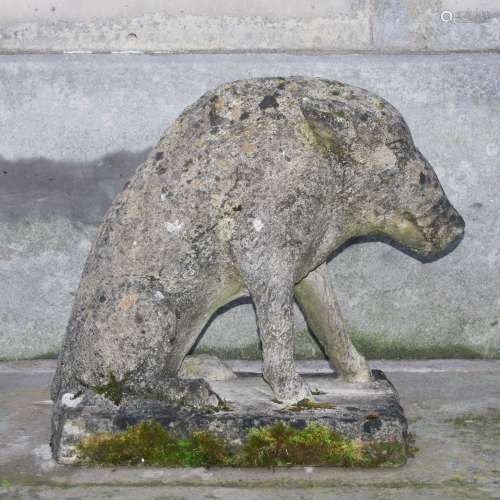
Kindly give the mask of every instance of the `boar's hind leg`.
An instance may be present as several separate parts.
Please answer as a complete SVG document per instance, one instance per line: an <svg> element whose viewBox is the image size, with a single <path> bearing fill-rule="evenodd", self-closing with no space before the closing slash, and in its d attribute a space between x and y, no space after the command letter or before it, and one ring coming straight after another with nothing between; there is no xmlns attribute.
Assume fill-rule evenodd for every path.
<svg viewBox="0 0 500 500"><path fill-rule="evenodd" d="M294 287L295 296L306 318L308 324L324 348L332 366L336 371L338 375L347 380L355 382L365 382L370 380L370 371L364 357L360 355L352 343L347 333L332 287L329 282L325 263L312 272Z"/></svg>
<svg viewBox="0 0 500 500"><path fill-rule="evenodd" d="M140 278L116 283L104 288L104 292L97 294L93 288L74 306L51 395L55 400L61 392L85 387L104 388L115 381L132 391L150 385L162 377L165 367L165 358L171 348L171 341L176 329L176 320L175 315L166 298L148 279Z"/></svg>
<svg viewBox="0 0 500 500"><path fill-rule="evenodd" d="M233 300L241 297L248 296L247 292L241 288L241 283L225 282L218 282L219 292L210 294L207 287L200 291L200 296L193 300L194 303L198 303L199 308L197 311L193 306L184 311L179 311L179 317L176 334L172 342L171 350L167 356L165 374L170 377L176 377L178 373L183 361L192 349L204 328L217 310Z"/></svg>
<svg viewBox="0 0 500 500"><path fill-rule="evenodd" d="M310 392L302 378L297 374L294 360L293 339L293 318L292 314L293 298L292 285L287 286L287 282L269 272L264 280L251 279L245 281L256 308L257 319L263 351L263 377L271 387L276 397L281 401L287 403L294 403L306 398L311 398Z"/></svg>

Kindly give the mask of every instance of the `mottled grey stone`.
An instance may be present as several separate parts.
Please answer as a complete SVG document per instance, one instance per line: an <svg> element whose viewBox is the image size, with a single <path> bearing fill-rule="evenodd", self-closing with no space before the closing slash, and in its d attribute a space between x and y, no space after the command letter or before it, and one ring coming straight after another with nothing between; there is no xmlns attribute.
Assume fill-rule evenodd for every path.
<svg viewBox="0 0 500 500"><path fill-rule="evenodd" d="M250 295L255 305L263 351L263 375L278 399L291 403L310 397L310 391L296 371L294 362L292 309L294 295L316 336L339 375L350 381L369 382L368 365L349 340L326 269L325 260L353 237L385 237L422 258L435 258L452 248L463 236L464 222L447 199L433 169L414 144L405 120L389 102L363 89L328 80L292 77L249 79L221 85L184 110L113 203L100 228L84 269L52 388L52 398L89 387L100 388L116 381L139 394L143 386L153 386L165 376L175 377L207 321L217 309L235 298Z"/></svg>
<svg viewBox="0 0 500 500"><path fill-rule="evenodd" d="M141 422L158 422L174 436L186 438L193 432L206 431L221 439L235 452L241 446L249 430L284 421L299 430L311 423L327 426L345 438L370 443L390 442L400 444L404 450L408 444L408 425L396 389L380 370L373 370L374 380L368 384L350 384L337 380L332 376L307 376L308 383L322 394L316 397L319 402L332 404L332 408L293 410L282 403L272 400L273 394L258 375L240 377L236 380L222 381L210 383L225 401L223 407L195 405L183 400L182 405L166 396L154 398L126 397L117 405L91 391L86 391L84 395L77 397L68 393L56 404L53 414L52 450L54 458L61 464L75 464L80 462L76 446L82 439L101 432L118 432Z"/></svg>
<svg viewBox="0 0 500 500"><path fill-rule="evenodd" d="M145 416L150 405L155 405L160 401L173 408L179 408L179 418L188 416L181 410L188 407L192 413L205 412L207 408L212 409L217 407L223 402L204 380L199 379L183 380L179 378L164 379L154 386L143 386L139 389L143 399L138 400L136 395L132 394L123 386L114 387L111 391L106 391L89 389L78 393L63 393L55 404L52 417L51 445L54 457L61 463L74 463L77 459L75 446L86 436L100 432L111 432L117 430L115 419L121 417L124 408L135 405L137 414L142 411Z"/></svg>

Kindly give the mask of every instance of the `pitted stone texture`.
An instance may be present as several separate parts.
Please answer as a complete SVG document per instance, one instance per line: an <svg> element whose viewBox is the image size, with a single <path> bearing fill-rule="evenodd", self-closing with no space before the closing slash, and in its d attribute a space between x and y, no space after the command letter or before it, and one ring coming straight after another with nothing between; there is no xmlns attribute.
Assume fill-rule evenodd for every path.
<svg viewBox="0 0 500 500"><path fill-rule="evenodd" d="M210 381L216 381L231 380L236 378L236 376L232 369L225 363L215 356L206 354L200 354L187 356L182 363L179 373L179 377L184 379L201 378Z"/></svg>
<svg viewBox="0 0 500 500"><path fill-rule="evenodd" d="M112 377L137 393L140 387L153 386L164 377L175 377L185 356L189 353L206 322L217 309L239 296L250 295L255 305L263 350L264 365L263 374L278 399L293 403L311 395L308 388L296 373L293 356L293 295L297 299L310 325L338 373L351 381L368 381L368 366L349 340L324 263L332 253L353 237L382 235L423 256L432 258L451 246L463 233L463 221L446 197L432 168L414 144L408 127L399 112L385 100L365 90L335 81L297 77L246 79L222 85L208 92L182 113L114 201L99 230L82 275L52 391L54 401L63 393L107 385Z"/></svg>
<svg viewBox="0 0 500 500"><path fill-rule="evenodd" d="M77 406L57 405L53 421L56 429L52 443L54 458L60 463L75 464L80 461L75 445L84 438L100 432L118 432L138 423L148 421L156 421L176 437L188 437L191 432L207 431L223 440L235 451L241 446L249 430L283 421L301 429L311 423L327 426L345 438L367 442L390 442L399 443L405 447L408 443L408 432L406 419L396 390L381 371L375 369L373 381L367 384L346 384L331 376L307 376L307 383L321 395L314 396L316 401L332 403L335 408L293 411L283 404L273 402L273 394L259 375L241 377L235 380L213 382L211 386L225 402L223 410L214 412L213 408L194 407L160 399L127 398L117 406L89 391Z"/></svg>

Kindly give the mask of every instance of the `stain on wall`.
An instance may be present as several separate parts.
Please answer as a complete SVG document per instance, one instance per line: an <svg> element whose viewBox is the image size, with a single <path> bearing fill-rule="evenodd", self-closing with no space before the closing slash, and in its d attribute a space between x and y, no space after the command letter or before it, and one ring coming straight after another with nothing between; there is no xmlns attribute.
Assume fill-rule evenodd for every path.
<svg viewBox="0 0 500 500"><path fill-rule="evenodd" d="M62 217L72 221L87 224L98 224L116 194L147 156L149 149L138 152L119 151L91 162L54 161L44 158L31 158L10 161L0 156L0 220L7 222L17 222L34 218Z"/></svg>

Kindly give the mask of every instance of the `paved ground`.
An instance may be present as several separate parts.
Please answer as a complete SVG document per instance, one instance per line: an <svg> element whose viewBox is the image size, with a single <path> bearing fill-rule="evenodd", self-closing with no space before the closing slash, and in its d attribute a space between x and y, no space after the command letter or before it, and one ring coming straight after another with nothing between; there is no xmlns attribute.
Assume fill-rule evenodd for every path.
<svg viewBox="0 0 500 500"><path fill-rule="evenodd" d="M398 389L419 449L417 455L404 468L381 470L353 470L322 468L297 468L274 470L211 469L169 470L146 468L78 468L58 466L51 460L48 446L50 406L47 392L54 366L54 361L32 361L26 362L0 363L0 498L39 499L113 498L126 499L194 499L198 498L247 500L254 499L357 499L481 499L500 498L500 361L462 361L372 362L372 366L383 369ZM315 370L323 366L308 363L304 368Z"/></svg>

